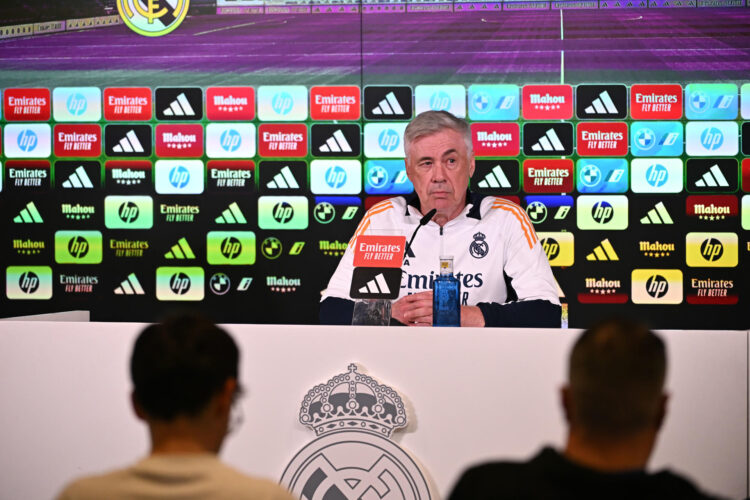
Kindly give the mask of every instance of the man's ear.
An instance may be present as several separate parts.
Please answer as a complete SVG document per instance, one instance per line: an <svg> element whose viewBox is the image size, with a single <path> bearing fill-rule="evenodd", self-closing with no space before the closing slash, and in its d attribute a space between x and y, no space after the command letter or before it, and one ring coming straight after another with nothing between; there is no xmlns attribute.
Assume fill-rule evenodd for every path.
<svg viewBox="0 0 750 500"><path fill-rule="evenodd" d="M570 425L572 416L572 405L573 405L569 386L565 385L560 388L560 396L561 404L566 422Z"/></svg>
<svg viewBox="0 0 750 500"><path fill-rule="evenodd" d="M669 394L665 393L660 397L655 424L657 430L660 430L666 418L667 413L667 409L669 398Z"/></svg>
<svg viewBox="0 0 750 500"><path fill-rule="evenodd" d="M405 170L407 177L411 182L412 180L411 175L412 169L412 165L409 159L409 157L407 154L404 159L405 165Z"/></svg>
<svg viewBox="0 0 750 500"><path fill-rule="evenodd" d="M136 395L135 390L132 390L130 396L131 404L133 408L134 412L138 419L146 421L146 415L142 407L138 401Z"/></svg>
<svg viewBox="0 0 750 500"><path fill-rule="evenodd" d="M237 380L233 378L228 378L221 389L216 398L217 402L216 408L219 413L229 413L237 390Z"/></svg>
<svg viewBox="0 0 750 500"><path fill-rule="evenodd" d="M475 159L473 155L472 154L470 161L469 178L471 178L472 177L475 170Z"/></svg>

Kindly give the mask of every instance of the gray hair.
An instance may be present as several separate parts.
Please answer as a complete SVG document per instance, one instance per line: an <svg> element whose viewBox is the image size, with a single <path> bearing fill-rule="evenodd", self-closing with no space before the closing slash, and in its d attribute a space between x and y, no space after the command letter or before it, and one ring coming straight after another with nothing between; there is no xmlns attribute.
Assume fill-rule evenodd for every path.
<svg viewBox="0 0 750 500"><path fill-rule="evenodd" d="M421 113L409 123L405 130L404 137L404 150L407 157L409 148L412 142L422 137L429 136L439 132L445 129L451 129L463 136L466 145L469 158L473 156L473 149L470 126L464 119L457 117L446 111L426 111Z"/></svg>

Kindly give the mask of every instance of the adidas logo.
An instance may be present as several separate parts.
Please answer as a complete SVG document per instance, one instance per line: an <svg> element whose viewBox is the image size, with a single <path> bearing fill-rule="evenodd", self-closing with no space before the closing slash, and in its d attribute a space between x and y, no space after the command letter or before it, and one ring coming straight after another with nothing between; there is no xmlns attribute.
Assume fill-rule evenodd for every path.
<svg viewBox="0 0 750 500"><path fill-rule="evenodd" d="M79 166L68 178L68 179L62 183L62 188L92 188L94 187L92 183L83 166Z"/></svg>
<svg viewBox="0 0 750 500"><path fill-rule="evenodd" d="M555 151L564 152L565 148L561 142L554 129L551 128L546 131L545 135L540 138L538 142L532 145L531 148L534 151Z"/></svg>
<svg viewBox="0 0 750 500"><path fill-rule="evenodd" d="M387 285L383 274L381 272L377 275L364 286L359 289L359 293L376 293L387 294L391 292Z"/></svg>
<svg viewBox="0 0 750 500"><path fill-rule="evenodd" d="M499 165L496 165L477 185L481 188L511 188L511 184L504 173L502 169Z"/></svg>
<svg viewBox="0 0 750 500"><path fill-rule="evenodd" d="M640 220L641 224L674 224L673 220L669 214L663 202L658 202L653 209L650 210L647 215Z"/></svg>
<svg viewBox="0 0 750 500"><path fill-rule="evenodd" d="M118 144L114 146L112 150L117 153L144 153L145 151L142 145L138 139L134 130L131 129L119 142Z"/></svg>
<svg viewBox="0 0 750 500"><path fill-rule="evenodd" d="M377 115L400 115L405 114L404 110L400 105L394 93L390 91L385 97L376 107L372 109L372 114Z"/></svg>
<svg viewBox="0 0 750 500"><path fill-rule="evenodd" d="M180 93L174 101L171 102L170 106L163 111L164 116L196 116L196 113L193 109L184 93Z"/></svg>
<svg viewBox="0 0 750 500"><path fill-rule="evenodd" d="M695 187L729 187L729 184L726 178L717 164L714 164L708 171L704 173L702 177L695 182Z"/></svg>
<svg viewBox="0 0 750 500"><path fill-rule="evenodd" d="M130 273L127 277L118 287L114 289L114 294L121 295L144 295L145 293L135 273Z"/></svg>
<svg viewBox="0 0 750 500"><path fill-rule="evenodd" d="M591 105L583 110L588 114L617 114L618 110L607 91L605 90L599 94L598 98L593 101Z"/></svg>
<svg viewBox="0 0 750 500"><path fill-rule="evenodd" d="M233 201L222 213L222 214L215 219L215 222L219 224L243 224L247 223L247 221L239 207L237 203Z"/></svg>
<svg viewBox="0 0 750 500"><path fill-rule="evenodd" d="M194 259L196 258L185 237L182 237L176 244L172 246L171 250L166 253L165 256L166 259Z"/></svg>
<svg viewBox="0 0 750 500"><path fill-rule="evenodd" d="M586 256L586 260L591 261L618 261L619 257L608 239L605 239L596 247L594 249L591 253Z"/></svg>
<svg viewBox="0 0 750 500"><path fill-rule="evenodd" d="M319 148L320 152L328 153L331 152L344 152L351 153L352 149L345 137L341 129L334 131L332 136L327 139L325 144L321 145Z"/></svg>
<svg viewBox="0 0 750 500"><path fill-rule="evenodd" d="M289 166L284 166L280 171L280 172L276 174L272 180L267 183L267 187L271 189L297 189L300 187L295 178Z"/></svg>
<svg viewBox="0 0 750 500"><path fill-rule="evenodd" d="M19 214L13 220L14 223L43 223L43 220L35 205L32 201L27 204L25 208L21 210Z"/></svg>

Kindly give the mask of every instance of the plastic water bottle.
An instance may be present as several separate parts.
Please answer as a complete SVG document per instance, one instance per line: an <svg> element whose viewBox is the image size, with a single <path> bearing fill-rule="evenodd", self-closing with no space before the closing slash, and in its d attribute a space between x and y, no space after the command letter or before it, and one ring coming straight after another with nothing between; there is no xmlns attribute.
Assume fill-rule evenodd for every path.
<svg viewBox="0 0 750 500"><path fill-rule="evenodd" d="M433 299L433 326L456 327L460 326L460 283L457 278L453 275L453 256L440 256L440 272L438 277L434 280Z"/></svg>

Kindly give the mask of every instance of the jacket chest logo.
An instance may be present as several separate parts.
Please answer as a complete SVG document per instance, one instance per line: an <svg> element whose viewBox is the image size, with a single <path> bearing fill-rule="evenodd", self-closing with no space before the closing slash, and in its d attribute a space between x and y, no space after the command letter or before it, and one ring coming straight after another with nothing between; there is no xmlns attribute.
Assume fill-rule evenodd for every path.
<svg viewBox="0 0 750 500"><path fill-rule="evenodd" d="M489 246L485 240L486 237L483 233L479 232L473 235L473 240L469 247L469 252L472 257L479 259L484 258L488 254L489 250Z"/></svg>

